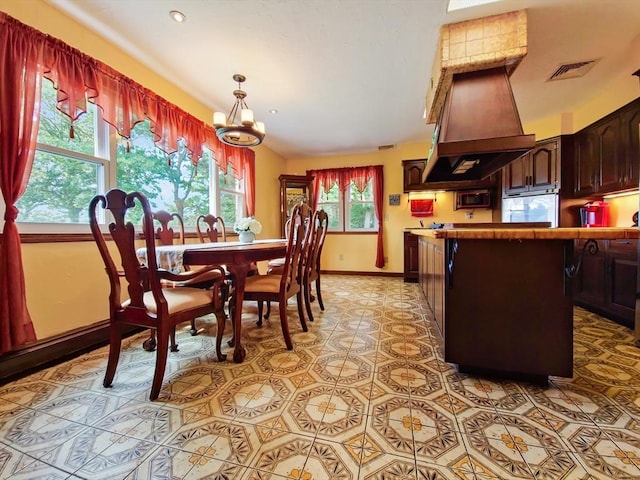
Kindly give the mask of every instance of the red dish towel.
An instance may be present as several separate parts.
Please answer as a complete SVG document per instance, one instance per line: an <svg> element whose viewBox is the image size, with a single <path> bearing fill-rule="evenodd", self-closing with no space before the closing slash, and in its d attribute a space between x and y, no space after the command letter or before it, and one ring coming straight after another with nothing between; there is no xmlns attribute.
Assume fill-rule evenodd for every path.
<svg viewBox="0 0 640 480"><path fill-rule="evenodd" d="M410 200L411 210L411 215L415 217L424 217L433 216L433 199L414 199Z"/></svg>

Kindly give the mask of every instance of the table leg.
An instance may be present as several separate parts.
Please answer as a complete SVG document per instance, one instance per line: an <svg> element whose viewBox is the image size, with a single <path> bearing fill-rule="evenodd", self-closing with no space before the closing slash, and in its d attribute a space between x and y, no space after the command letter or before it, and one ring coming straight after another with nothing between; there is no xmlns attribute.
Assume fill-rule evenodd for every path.
<svg viewBox="0 0 640 480"><path fill-rule="evenodd" d="M233 358L235 363L242 363L247 353L241 343L241 324L243 300L246 280L249 268L249 263L235 263L227 265L234 283L234 288L233 299L234 303L233 314L233 331L235 347L234 348Z"/></svg>

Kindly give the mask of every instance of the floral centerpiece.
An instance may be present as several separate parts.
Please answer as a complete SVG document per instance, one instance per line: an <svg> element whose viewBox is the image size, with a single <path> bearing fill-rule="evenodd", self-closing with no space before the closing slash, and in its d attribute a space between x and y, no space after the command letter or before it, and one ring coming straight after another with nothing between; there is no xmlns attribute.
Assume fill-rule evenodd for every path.
<svg viewBox="0 0 640 480"><path fill-rule="evenodd" d="M251 242L255 239L255 235L260 233L262 229L261 223L253 217L244 217L237 220L234 225L234 231L239 234L239 240L242 242Z"/></svg>

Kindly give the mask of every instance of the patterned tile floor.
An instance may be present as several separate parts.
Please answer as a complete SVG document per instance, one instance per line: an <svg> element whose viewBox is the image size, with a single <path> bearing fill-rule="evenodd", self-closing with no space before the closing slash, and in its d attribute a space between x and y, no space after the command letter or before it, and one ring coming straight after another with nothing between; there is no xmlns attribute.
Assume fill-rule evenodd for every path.
<svg viewBox="0 0 640 480"><path fill-rule="evenodd" d="M101 387L107 349L103 348L0 387L0 479L24 479L297 479L302 480L393 479L640 479L640 355L629 330L578 308L575 313L575 363L573 379L551 377L545 386L459 375L453 366L443 363L440 344L417 286L389 277L323 276L324 313L314 306L316 319L306 334L301 331L293 304L289 308L295 350L286 351L277 319L255 327L255 308L249 306L243 315L247 360L242 364L216 362L213 319L200 320L201 334L190 338L186 328L179 334L180 352L170 354L163 390L158 401L147 401L154 355L141 349L142 334L127 339L113 388Z"/></svg>

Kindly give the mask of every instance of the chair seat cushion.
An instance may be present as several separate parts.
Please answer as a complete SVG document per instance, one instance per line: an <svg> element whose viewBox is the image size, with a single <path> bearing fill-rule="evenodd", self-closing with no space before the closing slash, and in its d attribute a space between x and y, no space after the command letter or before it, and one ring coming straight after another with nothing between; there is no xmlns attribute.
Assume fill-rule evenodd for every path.
<svg viewBox="0 0 640 480"><path fill-rule="evenodd" d="M265 292L277 294L280 290L280 285L281 277L276 275L257 275L246 278L245 293L261 292Z"/></svg>
<svg viewBox="0 0 640 480"><path fill-rule="evenodd" d="M212 303L213 295L213 291L199 288L182 287L180 288L163 288L162 291L167 302L169 315L171 314L190 309L195 308ZM152 292L145 292L143 300L148 311L152 313L157 313L156 304ZM127 300L121 304L124 307L128 306L130 301Z"/></svg>

